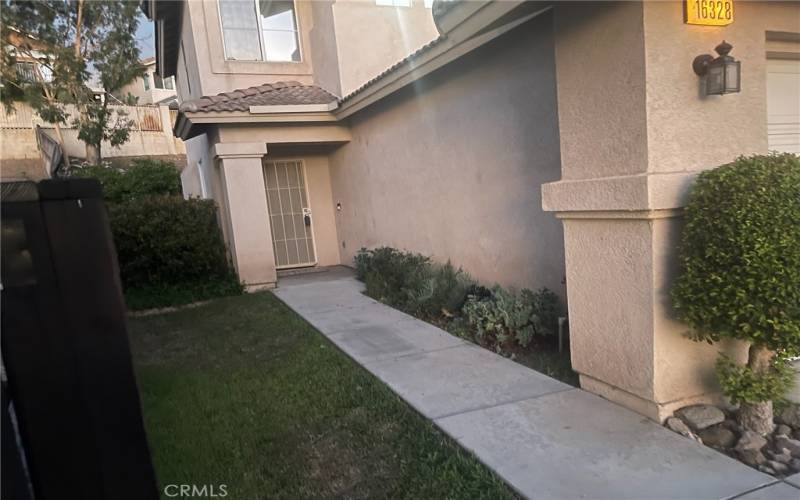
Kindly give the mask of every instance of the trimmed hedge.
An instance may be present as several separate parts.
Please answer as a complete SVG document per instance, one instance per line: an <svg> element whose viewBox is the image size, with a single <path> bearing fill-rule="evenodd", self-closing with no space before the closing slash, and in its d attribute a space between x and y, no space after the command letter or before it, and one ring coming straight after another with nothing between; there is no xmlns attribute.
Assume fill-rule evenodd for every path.
<svg viewBox="0 0 800 500"><path fill-rule="evenodd" d="M184 199L180 196L181 187L178 169L170 162L145 159L137 159L126 169L116 169L103 166L89 166L74 170L74 175L97 178L103 186L127 305L131 310L172 306L223 296L243 293L243 288L229 265L226 249L218 223L215 204L212 200Z"/></svg>
<svg viewBox="0 0 800 500"><path fill-rule="evenodd" d="M112 203L119 203L149 196L164 195L181 195L181 189L180 174L175 164L167 161L146 159L133 159L129 168L125 169L120 169L98 165L90 165L74 170L72 175L96 178L103 187L105 201Z"/></svg>
<svg viewBox="0 0 800 500"><path fill-rule="evenodd" d="M679 318L692 327L691 338L711 343L724 339L737 339L749 342L748 363L744 366L722 355L717 364L717 374L723 390L732 402L741 404L737 417L741 426L763 435L773 431L773 401L780 401L792 385L794 374L786 358L800 354L800 158L790 153L741 157L732 163L699 174L686 208L686 221L680 245L681 272L672 291L673 304Z"/></svg>
<svg viewBox="0 0 800 500"><path fill-rule="evenodd" d="M174 284L207 279L224 279L230 276L225 247L217 222L215 203L210 200L191 199L186 200L178 196L153 196L122 203L113 203L108 206L123 282L128 286L135 287Z"/></svg>
<svg viewBox="0 0 800 500"><path fill-rule="evenodd" d="M763 345L771 350L783 350L792 355L800 355L800 158L791 154L774 154L739 158L735 162L699 174L686 209L686 222L680 246L681 273L672 292L673 304L681 319L694 328L693 333L698 340L718 341L723 338L735 338Z"/></svg>

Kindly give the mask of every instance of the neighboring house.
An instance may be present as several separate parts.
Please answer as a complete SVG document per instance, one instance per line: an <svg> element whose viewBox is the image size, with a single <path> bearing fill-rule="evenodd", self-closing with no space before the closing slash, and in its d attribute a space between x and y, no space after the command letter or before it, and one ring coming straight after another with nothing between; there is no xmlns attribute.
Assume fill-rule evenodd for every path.
<svg viewBox="0 0 800 500"><path fill-rule="evenodd" d="M174 132L186 141L189 166L183 173L185 194L214 198L219 204L223 228L239 277L251 288L276 285L281 269L350 263L358 248L389 245L453 261L484 282L535 288L546 285L568 300L573 364L583 387L658 420L687 403L717 398L712 367L718 347L690 342L670 312L669 287L674 274L676 241L687 191L697 172L731 161L738 155L800 148L800 10L798 3L717 1L733 11L727 26L688 25L685 15L694 2L434 2L432 12L438 35L422 48L366 80L347 51L378 52L395 37L370 30L370 17L337 15L349 2L235 2L231 0L188 2L148 0L143 8L156 22L158 65L162 76L174 75L182 103ZM734 46L731 55L741 62L740 92L706 96L709 79L692 71L696 56L710 53L724 39ZM366 12L401 12L407 7L358 4ZM358 42L359 31L374 37ZM346 50L341 37L353 37Z"/></svg>
<svg viewBox="0 0 800 500"><path fill-rule="evenodd" d="M122 88L117 94L121 99L130 95L134 96L137 100L137 104L142 105L156 104L171 105L177 108L177 94L175 84L175 77L171 76L163 78L156 73L156 60L153 56L145 59L139 62L146 68L145 74L141 77L134 80Z"/></svg>

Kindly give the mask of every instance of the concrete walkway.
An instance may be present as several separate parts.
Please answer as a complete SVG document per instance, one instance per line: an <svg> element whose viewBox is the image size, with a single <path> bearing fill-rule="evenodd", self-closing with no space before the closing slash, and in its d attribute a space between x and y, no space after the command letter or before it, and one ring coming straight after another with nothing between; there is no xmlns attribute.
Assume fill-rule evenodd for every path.
<svg viewBox="0 0 800 500"><path fill-rule="evenodd" d="M332 268L324 272L281 278L275 294L355 360L385 383L407 402L470 451L524 496L533 499L745 499L800 500L800 475L781 482L670 431L637 414L591 394L562 383L457 338L437 328L370 299L361 293L363 287L347 268Z"/></svg>

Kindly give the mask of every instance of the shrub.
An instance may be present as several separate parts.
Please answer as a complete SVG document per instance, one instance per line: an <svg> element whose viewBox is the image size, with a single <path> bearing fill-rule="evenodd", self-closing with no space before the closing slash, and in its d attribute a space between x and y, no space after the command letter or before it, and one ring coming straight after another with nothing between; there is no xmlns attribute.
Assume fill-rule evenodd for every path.
<svg viewBox="0 0 800 500"><path fill-rule="evenodd" d="M413 303L415 296L422 295L422 290L425 282L431 274L430 259L422 255L409 252L404 252L388 247L382 247L372 250L361 249L356 258L357 275L361 276L366 286L366 293L371 297L405 311L410 311L418 309Z"/></svg>
<svg viewBox="0 0 800 500"><path fill-rule="evenodd" d="M211 200L185 200L178 196L154 196L121 203L109 204L109 213L123 282L130 287L154 286L201 281L216 278L226 278L230 275L225 246L217 224L215 205Z"/></svg>
<svg viewBox="0 0 800 500"><path fill-rule="evenodd" d="M437 317L441 316L452 317L463 305L467 297L467 289L474 284L470 278L462 269L457 269L448 261L445 265L431 264L426 272L422 272L421 288L417 289L410 288L407 292L409 297L407 306L412 314L416 314L428 317Z"/></svg>
<svg viewBox="0 0 800 500"><path fill-rule="evenodd" d="M739 418L744 427L763 434L772 429L772 400L780 397L786 386L777 382L785 357L800 353L800 211L800 158L790 154L773 154L739 158L731 164L701 173L692 191L686 210L686 220L679 251L681 273L673 289L673 304L680 318L692 327L692 339L713 342L727 337L750 342L748 367L734 370L729 362L721 361L719 372L724 390L731 399L742 402ZM756 382L756 377L765 380L766 384Z"/></svg>
<svg viewBox="0 0 800 500"><path fill-rule="evenodd" d="M128 169L116 169L104 166L88 166L72 171L76 175L97 178L103 186L127 304L130 309L137 309L177 305L215 297L242 293L243 288L229 266L226 250L218 224L215 204L210 200L185 200L180 196L181 185L178 171L174 163L148 159L135 159Z"/></svg>
<svg viewBox="0 0 800 500"><path fill-rule="evenodd" d="M157 195L176 195L181 193L181 184L179 171L174 163L166 161L147 159L134 159L128 169L120 169L99 165L86 166L73 171L74 175L97 178L103 187L105 201L112 203L117 203L139 198Z"/></svg>
<svg viewBox="0 0 800 500"><path fill-rule="evenodd" d="M558 297L546 288L534 293L526 289L517 294L497 286L490 290L474 282L463 270L455 268L449 261L443 265L435 263L425 256L388 247L382 247L371 250L362 248L354 258L357 277L365 282L367 295L413 315L440 323L445 320L445 327L456 335L467 338L472 337L480 343L501 350L505 346L527 347L535 336L545 336L555 334L561 309Z"/></svg>
<svg viewBox="0 0 800 500"><path fill-rule="evenodd" d="M520 347L527 347L535 336L545 336L555 334L557 319L559 314L558 299L552 292L544 288L535 293L525 288L519 294L496 286L489 297L479 298L471 295L464 305L463 311L470 325L475 328L477 340L482 344L495 346L498 351L505 345L512 341Z"/></svg>
<svg viewBox="0 0 800 500"><path fill-rule="evenodd" d="M367 295L411 314L430 319L451 316L460 309L466 298L468 288L475 284L462 269L457 269L449 262L443 265L432 263L429 258L420 254L400 251L389 247L381 247L373 250L361 249L354 259L357 277L365 282Z"/></svg>

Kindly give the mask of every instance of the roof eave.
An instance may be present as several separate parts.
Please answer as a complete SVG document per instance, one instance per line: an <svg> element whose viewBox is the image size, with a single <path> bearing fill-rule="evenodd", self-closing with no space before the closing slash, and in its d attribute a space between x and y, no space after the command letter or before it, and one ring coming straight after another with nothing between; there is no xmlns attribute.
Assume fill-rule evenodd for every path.
<svg viewBox="0 0 800 500"><path fill-rule="evenodd" d="M340 100L338 109L334 111L338 118L343 119L417 80L460 57L483 45L552 8L552 2L536 1L515 1L485 3L467 2L456 5L448 14L450 31L443 35L441 41L419 55L408 60L408 62L389 72Z"/></svg>
<svg viewBox="0 0 800 500"><path fill-rule="evenodd" d="M270 113L254 113L243 111L209 112L179 112L173 131L175 136L184 140L190 139L202 134L208 126L216 125L267 124L277 125L284 124L293 124L335 123L340 120L330 111L308 111L299 110ZM295 105L301 107L306 105Z"/></svg>

